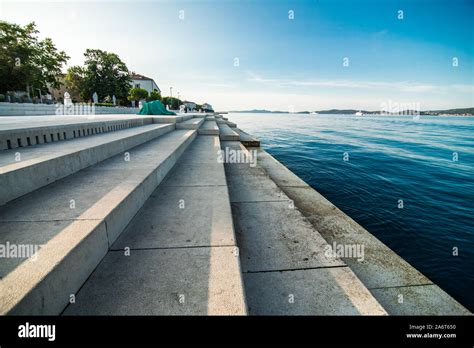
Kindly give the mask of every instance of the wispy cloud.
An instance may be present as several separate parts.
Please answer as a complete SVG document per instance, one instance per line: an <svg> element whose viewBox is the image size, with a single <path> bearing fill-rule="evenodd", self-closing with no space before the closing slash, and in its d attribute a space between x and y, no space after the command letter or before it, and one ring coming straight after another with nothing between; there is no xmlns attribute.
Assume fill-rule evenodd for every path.
<svg viewBox="0 0 474 348"><path fill-rule="evenodd" d="M453 85L440 85L428 84L406 81L395 81L391 82L369 81L339 80L303 80L281 79L265 78L250 72L249 71L247 81L257 83L265 84L280 87L317 87L340 88L369 89L396 89L402 92L442 92L453 91L470 93L468 92L474 92L474 85L459 84Z"/></svg>

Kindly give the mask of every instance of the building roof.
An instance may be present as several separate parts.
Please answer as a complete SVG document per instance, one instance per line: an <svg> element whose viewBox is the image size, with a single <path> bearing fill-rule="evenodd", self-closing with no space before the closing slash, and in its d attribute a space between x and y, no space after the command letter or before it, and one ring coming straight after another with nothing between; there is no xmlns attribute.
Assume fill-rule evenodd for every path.
<svg viewBox="0 0 474 348"><path fill-rule="evenodd" d="M134 72L133 71L130 75L132 79L137 80L148 80L155 81L151 78L147 77L143 75L138 74Z"/></svg>

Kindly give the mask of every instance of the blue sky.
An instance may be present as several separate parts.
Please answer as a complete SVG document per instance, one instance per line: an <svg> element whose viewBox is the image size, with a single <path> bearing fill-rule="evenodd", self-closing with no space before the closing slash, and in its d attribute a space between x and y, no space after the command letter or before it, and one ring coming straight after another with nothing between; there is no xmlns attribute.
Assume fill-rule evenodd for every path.
<svg viewBox="0 0 474 348"><path fill-rule="evenodd" d="M317 110L331 108L348 108L380 110L382 103L417 103L422 110L474 106L474 1L449 0L371 1L356 0L270 1L197 0L193 1L60 1L47 2L1 1L0 14L3 20L23 24L35 20L42 36L51 37L60 49L65 50L71 57L69 65L82 64L85 48L98 48L119 54L131 70L154 78L165 95L169 95L169 87L173 86L174 96L179 91L181 97L201 103L208 102L220 110L263 108L275 110ZM452 61L455 56L460 64L453 68ZM343 58L348 58L349 66L343 66ZM294 11L294 19L289 19L289 11ZM403 11L403 19L398 19L399 10Z"/></svg>

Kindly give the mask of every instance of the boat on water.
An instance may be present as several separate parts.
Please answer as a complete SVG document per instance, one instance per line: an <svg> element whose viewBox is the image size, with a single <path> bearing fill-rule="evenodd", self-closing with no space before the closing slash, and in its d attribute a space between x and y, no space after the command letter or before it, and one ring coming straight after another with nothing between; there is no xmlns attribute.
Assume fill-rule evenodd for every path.
<svg viewBox="0 0 474 348"><path fill-rule="evenodd" d="M354 114L357 116L363 116L363 113L360 111L359 111Z"/></svg>

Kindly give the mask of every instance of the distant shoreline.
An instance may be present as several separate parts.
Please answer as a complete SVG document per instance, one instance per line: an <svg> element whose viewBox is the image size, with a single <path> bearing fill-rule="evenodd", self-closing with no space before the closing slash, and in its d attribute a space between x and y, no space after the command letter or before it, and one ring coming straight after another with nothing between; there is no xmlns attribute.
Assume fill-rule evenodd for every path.
<svg viewBox="0 0 474 348"><path fill-rule="evenodd" d="M379 111L373 111L350 109L337 109L314 111L305 111L295 112L279 111L263 110L257 109L253 110L227 111L230 113L251 113L274 114L319 114L342 115L352 115L357 113L361 113L364 115L396 116L413 116L417 115L424 116L458 116L462 117L467 116L474 116L474 107L472 108L465 108L442 110L430 110L424 111L408 110L404 110L400 112L387 113L383 113Z"/></svg>

